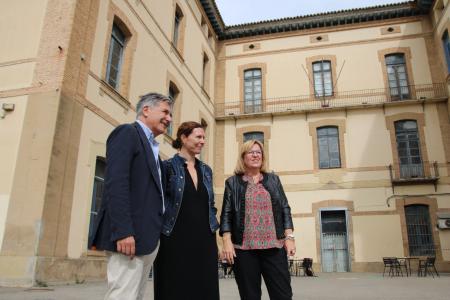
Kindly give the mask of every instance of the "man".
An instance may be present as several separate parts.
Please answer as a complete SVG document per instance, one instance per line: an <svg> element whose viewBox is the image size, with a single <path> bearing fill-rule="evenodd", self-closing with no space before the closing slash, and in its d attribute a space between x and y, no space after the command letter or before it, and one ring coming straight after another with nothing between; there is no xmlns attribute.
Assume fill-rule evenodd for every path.
<svg viewBox="0 0 450 300"><path fill-rule="evenodd" d="M95 224L93 237L89 244L99 250L106 250L108 257L107 273L108 281L108 289L105 299L142 299L145 291L145 284L159 246L159 238L163 222L164 204L164 198L161 177L161 161L159 157L159 145L155 138L166 131L171 121L172 99L157 93L150 93L141 97L137 105L137 119L135 123L121 125L114 129L107 140L105 186L101 208Z"/></svg>

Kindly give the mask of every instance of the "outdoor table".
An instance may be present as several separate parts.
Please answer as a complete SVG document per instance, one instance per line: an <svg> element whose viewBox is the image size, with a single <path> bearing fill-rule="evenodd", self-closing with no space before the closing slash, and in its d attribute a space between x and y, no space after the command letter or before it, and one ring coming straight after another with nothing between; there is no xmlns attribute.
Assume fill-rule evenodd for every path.
<svg viewBox="0 0 450 300"><path fill-rule="evenodd" d="M406 271L406 275L408 276L412 274L411 271L411 260L417 260L420 258L418 257L413 257L409 256L407 257L397 257L398 260L403 260L405 261Z"/></svg>
<svg viewBox="0 0 450 300"><path fill-rule="evenodd" d="M302 264L303 260L301 259L288 259L288 264L291 277L292 276L298 276L300 275L300 271Z"/></svg>

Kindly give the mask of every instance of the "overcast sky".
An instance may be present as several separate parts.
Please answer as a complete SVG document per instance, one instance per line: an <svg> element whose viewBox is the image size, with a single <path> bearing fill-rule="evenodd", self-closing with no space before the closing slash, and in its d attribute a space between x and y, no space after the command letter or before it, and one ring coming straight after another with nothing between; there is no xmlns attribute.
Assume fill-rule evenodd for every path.
<svg viewBox="0 0 450 300"><path fill-rule="evenodd" d="M232 25L267 20L298 16L348 9L357 8L387 4L405 2L409 2L402 0L215 0L224 21L227 26Z"/></svg>

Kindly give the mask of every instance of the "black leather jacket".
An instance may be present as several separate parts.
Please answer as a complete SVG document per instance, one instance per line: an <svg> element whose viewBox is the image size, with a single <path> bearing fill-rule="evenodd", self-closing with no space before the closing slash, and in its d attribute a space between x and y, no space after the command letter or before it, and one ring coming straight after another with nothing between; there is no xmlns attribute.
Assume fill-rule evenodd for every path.
<svg viewBox="0 0 450 300"><path fill-rule="evenodd" d="M221 237L226 232L230 232L233 244L241 245L243 237L245 212L245 197L247 186L247 182L242 179L242 176L234 175L226 180L221 216L220 233ZM285 229L293 229L293 225L290 208L280 180L278 176L272 173L263 173L263 179L262 183L264 187L269 193L271 197L272 207L277 238L281 239L285 237L284 232Z"/></svg>

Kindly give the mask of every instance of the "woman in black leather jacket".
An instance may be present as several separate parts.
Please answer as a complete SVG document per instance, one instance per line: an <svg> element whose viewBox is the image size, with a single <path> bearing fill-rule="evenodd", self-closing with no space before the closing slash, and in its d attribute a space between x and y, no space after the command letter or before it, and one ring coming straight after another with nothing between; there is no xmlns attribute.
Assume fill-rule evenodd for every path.
<svg viewBox="0 0 450 300"><path fill-rule="evenodd" d="M287 256L295 256L295 243L293 233L293 224L289 204L278 176L265 170L264 146L258 140L250 140L242 145L234 175L226 180L220 227L220 234L223 238L223 255L234 267L235 276L241 299L252 300L261 299L261 276L263 277L271 299L284 300L292 299L292 292L288 267Z"/></svg>

